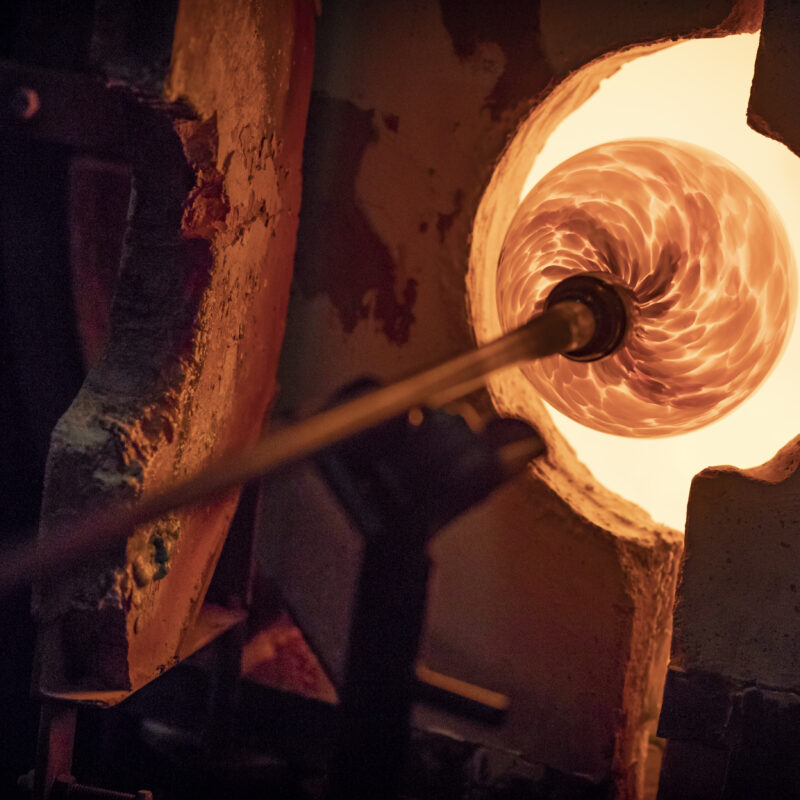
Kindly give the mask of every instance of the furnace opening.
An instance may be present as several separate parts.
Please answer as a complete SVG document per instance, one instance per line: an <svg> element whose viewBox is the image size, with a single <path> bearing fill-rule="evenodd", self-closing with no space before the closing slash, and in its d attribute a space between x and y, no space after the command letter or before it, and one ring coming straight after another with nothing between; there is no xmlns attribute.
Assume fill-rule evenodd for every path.
<svg viewBox="0 0 800 800"><path fill-rule="evenodd" d="M726 224L736 267L773 281L775 292L766 291L774 310L758 309L762 336L762 350L748 348L750 368L739 370L747 357L731 355L744 339L730 322L731 348L726 358L749 390L761 381L788 337L788 343L771 374L743 403L717 421L708 422L733 408L736 392L702 374L716 367L697 353L692 376L704 385L695 387L709 400L705 416L687 408L686 426L663 420L657 435L679 434L657 439L632 439L612 434L647 435L634 419L641 409L631 408L633 430L625 431L599 416L602 432L582 425L598 415L584 403L572 408L563 396L564 379L543 365L535 379L538 397L530 395L515 377L501 377L491 385L495 401L503 413L523 414L550 431L553 455L542 474L550 483L597 488L594 480L645 509L655 520L682 529L691 478L705 466L728 463L745 468L769 460L797 431L790 427L793 397L800 386L792 365L800 362L800 336L796 328L789 338L796 270L800 206L791 188L800 178L800 161L785 147L752 131L746 124L746 110L758 39L757 33L643 48L595 62L572 76L532 114L508 150L482 202L476 222L470 280L472 312L478 338L509 323L486 305L487 281L477 273L486 268L503 286L503 267L498 244L503 220L507 229L519 201L547 175L584 151L619 140L675 140L710 151L710 159L728 160L746 185L749 181L772 202L775 223L769 232L753 223L752 200L745 189L731 185L734 203L711 209ZM680 313L690 327L678 334L672 321L654 349L669 349L684 332L690 340L699 329L707 339L709 323L727 324L718 311L706 308L712 319L702 320L684 308ZM707 256L699 266L706 296L695 306L706 306L713 289L707 273L716 269ZM586 365L568 365L568 383L585 378ZM675 195L667 205L685 213L683 198ZM517 280L511 292L532 291L531 286ZM504 191L516 192L513 203L499 197ZM698 423L704 426L690 433L679 432ZM503 298L491 292L491 300L503 305ZM740 294L749 295L739 274ZM742 297L741 308L751 305L752 298ZM591 470L589 478L573 455ZM529 251L535 254L538 243L529 241Z"/></svg>

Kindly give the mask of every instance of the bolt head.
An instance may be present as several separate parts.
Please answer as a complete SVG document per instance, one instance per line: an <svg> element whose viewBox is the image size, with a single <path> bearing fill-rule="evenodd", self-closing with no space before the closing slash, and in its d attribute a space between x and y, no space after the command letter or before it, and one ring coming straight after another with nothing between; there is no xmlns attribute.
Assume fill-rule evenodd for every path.
<svg viewBox="0 0 800 800"><path fill-rule="evenodd" d="M27 122L34 118L40 110L41 106L39 95L34 89L27 87L15 87L10 94L9 101L9 110L12 117L20 121Z"/></svg>

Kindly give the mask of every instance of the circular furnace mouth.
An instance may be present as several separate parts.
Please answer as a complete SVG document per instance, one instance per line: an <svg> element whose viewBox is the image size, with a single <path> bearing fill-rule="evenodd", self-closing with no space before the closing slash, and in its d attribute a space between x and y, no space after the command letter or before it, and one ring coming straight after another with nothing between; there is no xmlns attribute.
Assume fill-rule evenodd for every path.
<svg viewBox="0 0 800 800"><path fill-rule="evenodd" d="M474 229L468 282L473 325L480 343L540 311L551 286L571 274L600 273L616 284L631 304L631 323L622 348L612 357L588 364L553 358L492 380L490 389L499 412L521 416L538 426L548 441L550 457L537 471L549 484L613 492L629 501L626 514L636 518L634 503L671 527L682 528L691 478L706 466L727 463L745 467L766 461L794 435L792 398L800 388L792 363L800 361L800 341L792 326L796 296L795 237L800 229L800 205L791 187L800 177L800 161L781 145L747 128L746 109L758 37L750 34L640 48L596 61L566 79L529 117L507 149L480 204Z"/></svg>

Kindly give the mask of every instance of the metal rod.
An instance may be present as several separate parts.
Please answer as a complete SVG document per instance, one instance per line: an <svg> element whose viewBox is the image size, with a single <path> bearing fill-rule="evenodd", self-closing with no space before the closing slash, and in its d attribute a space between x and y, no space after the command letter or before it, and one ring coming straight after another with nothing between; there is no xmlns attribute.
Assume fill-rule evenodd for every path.
<svg viewBox="0 0 800 800"><path fill-rule="evenodd" d="M50 530L45 540L35 537L16 547L0 551L0 597L28 583L61 573L89 558L124 543L135 527L177 508L191 504L308 457L334 444L419 405L437 407L483 384L490 373L521 362L572 350L589 343L595 331L595 315L581 302L566 301L553 306L524 325L494 341L417 374L325 411L297 424L267 435L253 445L225 456L193 476L143 498L132 507L98 511L81 521Z"/></svg>
<svg viewBox="0 0 800 800"><path fill-rule="evenodd" d="M50 796L53 785L60 775L72 773L73 753L77 720L77 706L45 700L41 705L37 747L36 766L33 783L33 800L47 800Z"/></svg>

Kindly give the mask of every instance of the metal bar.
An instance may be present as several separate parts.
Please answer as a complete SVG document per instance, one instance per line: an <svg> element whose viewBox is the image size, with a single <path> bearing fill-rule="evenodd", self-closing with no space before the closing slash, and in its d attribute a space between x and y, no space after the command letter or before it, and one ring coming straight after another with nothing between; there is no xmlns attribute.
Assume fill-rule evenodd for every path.
<svg viewBox="0 0 800 800"><path fill-rule="evenodd" d="M419 405L437 406L453 398L452 387L473 388L493 372L524 361L573 350L591 341L595 328L595 315L582 303L569 301L555 305L519 328L490 343L405 379L325 411L297 424L266 436L254 445L227 455L193 476L143 498L133 507L97 511L82 521L51 530L45 539L38 538L0 552L0 597L30 582L56 575L127 540L134 528L171 510L217 495L230 488L299 461L345 439Z"/></svg>
<svg viewBox="0 0 800 800"><path fill-rule="evenodd" d="M402 535L386 535L377 540L366 540L350 632L346 678L341 691L340 711L341 717L334 754L330 765L325 800L393 800L397 799L410 741L410 720L414 697L415 665L425 617L430 564L424 534L405 531L413 539L409 547Z"/></svg>
<svg viewBox="0 0 800 800"><path fill-rule="evenodd" d="M511 701L508 696L458 679L431 669L421 663L417 663L415 672L416 676L416 699L439 705L447 711L491 724L498 724L504 720Z"/></svg>
<svg viewBox="0 0 800 800"><path fill-rule="evenodd" d="M41 707L39 732L33 790L33 800L47 800L54 783L61 774L71 774L74 743L77 718L77 706L49 701L44 701Z"/></svg>
<svg viewBox="0 0 800 800"><path fill-rule="evenodd" d="M59 777L53 785L51 796L48 800L153 800L152 792L145 790L139 790L135 794L106 789L99 787L79 783L71 776L65 775Z"/></svg>

